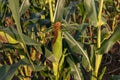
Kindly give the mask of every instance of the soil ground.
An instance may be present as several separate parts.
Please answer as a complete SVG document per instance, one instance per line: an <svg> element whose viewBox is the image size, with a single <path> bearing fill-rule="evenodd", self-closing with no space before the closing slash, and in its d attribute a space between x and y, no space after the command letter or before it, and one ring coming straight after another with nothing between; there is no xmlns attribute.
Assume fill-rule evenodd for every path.
<svg viewBox="0 0 120 80"><path fill-rule="evenodd" d="M116 43L115 43L113 47L112 47L108 53L103 55L103 59L102 62L101 67L102 69L105 65L107 67L106 71L104 75L103 80L110 80L110 77L113 75L120 75L120 43L118 42Z"/></svg>

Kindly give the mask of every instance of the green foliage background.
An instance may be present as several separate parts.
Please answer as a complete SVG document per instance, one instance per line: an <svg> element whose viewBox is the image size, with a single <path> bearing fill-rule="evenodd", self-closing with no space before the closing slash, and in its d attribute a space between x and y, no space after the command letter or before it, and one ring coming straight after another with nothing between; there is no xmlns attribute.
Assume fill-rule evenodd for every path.
<svg viewBox="0 0 120 80"><path fill-rule="evenodd" d="M23 80L61 80L102 80L106 69L105 66L100 73L99 70L103 54L108 52L113 45L120 40L120 23L119 19L120 13L120 0L0 0L0 80L16 80L14 79ZM53 39L55 38L54 33L55 29L53 27L56 22L61 22L61 28L58 32L58 35L54 44L53 43ZM117 77L113 76L113 80L117 78Z"/></svg>

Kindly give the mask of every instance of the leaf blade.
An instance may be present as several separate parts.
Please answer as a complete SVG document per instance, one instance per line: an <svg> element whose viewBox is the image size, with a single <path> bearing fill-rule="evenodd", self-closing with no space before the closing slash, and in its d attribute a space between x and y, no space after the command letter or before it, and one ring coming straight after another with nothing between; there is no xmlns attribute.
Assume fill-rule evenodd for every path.
<svg viewBox="0 0 120 80"><path fill-rule="evenodd" d="M68 41L67 42L71 48L75 48L76 47L79 51L80 52L82 52L78 54L82 54L86 59L88 63L90 70L92 69L92 68L89 58L87 54L82 48L78 42L67 32L63 32L65 33L63 34L65 39ZM71 47L71 45L72 45L72 46ZM76 52L76 51L75 50L75 52ZM79 52L77 52L77 53L78 53Z"/></svg>

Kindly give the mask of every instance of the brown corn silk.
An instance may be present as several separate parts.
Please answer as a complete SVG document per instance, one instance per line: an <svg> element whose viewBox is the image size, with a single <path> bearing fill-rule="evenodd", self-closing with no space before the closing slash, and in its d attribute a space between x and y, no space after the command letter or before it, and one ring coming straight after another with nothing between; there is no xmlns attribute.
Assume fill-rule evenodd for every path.
<svg viewBox="0 0 120 80"><path fill-rule="evenodd" d="M56 22L53 27L54 27L54 35L53 44L54 44L58 36L58 32L61 28L61 23L60 22Z"/></svg>

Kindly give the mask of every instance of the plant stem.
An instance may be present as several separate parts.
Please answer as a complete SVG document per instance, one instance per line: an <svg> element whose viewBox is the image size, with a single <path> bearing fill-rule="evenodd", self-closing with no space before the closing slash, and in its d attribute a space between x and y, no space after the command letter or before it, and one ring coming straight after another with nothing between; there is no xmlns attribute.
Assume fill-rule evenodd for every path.
<svg viewBox="0 0 120 80"><path fill-rule="evenodd" d="M51 22L54 22L53 12L52 3L51 5L51 0L49 0L49 4L50 16Z"/></svg>
<svg viewBox="0 0 120 80"><path fill-rule="evenodd" d="M13 61L10 54L8 55L9 63L12 64L13 62Z"/></svg>
<svg viewBox="0 0 120 80"><path fill-rule="evenodd" d="M100 0L99 10L98 17L98 21L97 26L98 30L97 37L97 48L100 48L101 46L101 28L102 22L101 18L102 14L103 0ZM97 80L99 68L100 66L103 54L97 53L96 54L96 58L95 65L95 69L92 73L92 77L91 80Z"/></svg>
<svg viewBox="0 0 120 80"><path fill-rule="evenodd" d="M18 69L21 75L24 76L25 76L22 69L21 68L20 66ZM21 79L25 80L27 79L23 78Z"/></svg>
<svg viewBox="0 0 120 80"><path fill-rule="evenodd" d="M98 22L101 21L102 10L103 4L103 0L100 0L99 10L98 17Z"/></svg>
<svg viewBox="0 0 120 80"><path fill-rule="evenodd" d="M83 16L82 23L84 23L86 18L86 12Z"/></svg>
<svg viewBox="0 0 120 80"><path fill-rule="evenodd" d="M96 32L98 32L97 37L97 48L100 48L101 46L101 27L98 27L98 31Z"/></svg>

